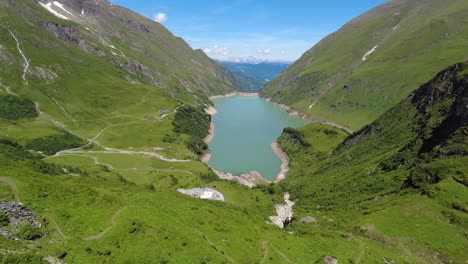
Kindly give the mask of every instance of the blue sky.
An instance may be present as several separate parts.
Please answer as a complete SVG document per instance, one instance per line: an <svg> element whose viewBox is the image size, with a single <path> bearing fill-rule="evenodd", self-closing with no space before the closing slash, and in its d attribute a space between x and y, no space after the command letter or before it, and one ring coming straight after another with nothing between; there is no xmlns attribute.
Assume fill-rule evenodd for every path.
<svg viewBox="0 0 468 264"><path fill-rule="evenodd" d="M232 0L228 1L212 0L110 0L114 4L124 6L152 19L159 21L174 34L183 38L195 49L204 49L209 56L216 59L227 60L239 57L255 57L263 60L278 61L294 61L325 36L337 30L348 21L374 7L387 1L384 0L329 0L325 1L309 0L293 0L289 1L279 0Z"/></svg>

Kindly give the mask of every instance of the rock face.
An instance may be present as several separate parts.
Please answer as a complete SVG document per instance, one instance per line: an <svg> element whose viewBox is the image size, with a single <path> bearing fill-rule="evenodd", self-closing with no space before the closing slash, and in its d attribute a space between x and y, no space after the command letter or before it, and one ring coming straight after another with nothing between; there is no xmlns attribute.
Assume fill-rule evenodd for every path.
<svg viewBox="0 0 468 264"><path fill-rule="evenodd" d="M30 211L27 207L20 203L1 200L0 201L0 211L5 213L8 217L11 225L16 226L25 221L26 222L30 225L34 227L40 227L41 225L40 223L36 221L36 215Z"/></svg>
<svg viewBox="0 0 468 264"><path fill-rule="evenodd" d="M326 256L323 261L324 264L338 264L338 260L333 257L329 256Z"/></svg>
<svg viewBox="0 0 468 264"><path fill-rule="evenodd" d="M285 193L284 196L285 204L281 204L275 206L277 214L276 216L270 216L270 221L275 225L276 225L282 229L288 225L293 219L293 212L292 207L293 207L295 203L289 200L290 196L289 193Z"/></svg>
<svg viewBox="0 0 468 264"><path fill-rule="evenodd" d="M233 180L237 181L241 184L247 186L251 188L256 186L257 184L262 183L267 183L268 181L264 179L260 173L255 171L252 171L249 173L237 175L233 175L232 173L226 173L218 171L214 169L212 170L217 174L219 178L227 180Z"/></svg>

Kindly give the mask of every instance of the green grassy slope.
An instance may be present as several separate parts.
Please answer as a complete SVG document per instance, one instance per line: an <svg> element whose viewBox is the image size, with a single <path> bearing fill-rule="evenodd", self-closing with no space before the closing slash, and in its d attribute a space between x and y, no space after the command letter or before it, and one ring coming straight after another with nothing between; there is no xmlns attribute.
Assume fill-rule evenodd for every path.
<svg viewBox="0 0 468 264"><path fill-rule="evenodd" d="M0 4L0 120L0 199L21 201L36 214L43 227L38 229L43 235L40 239L16 241L0 236L0 263L39 263L49 256L71 263L319 263L328 255L336 257L340 262L369 263L388 261L415 263L466 261L466 198L466 124L466 114L460 106L462 97L456 78L466 88L466 65L444 75L386 114L373 124L341 143L346 136L342 130L315 124L286 134L279 140L291 158L291 175L285 182L248 189L233 182L217 180L190 147L190 143L205 136L209 118L199 108L208 102L206 96L231 89L220 68L210 68L211 61L198 51L193 52L158 25L102 0L61 1L75 11L88 4L86 22L63 21L53 16L35 2L2 0ZM296 202L295 219L284 231L267 223L268 217L274 214L274 205L282 200L284 191L289 191ZM193 188L201 185L213 187L225 194L225 203L193 199L177 192L177 188ZM59 38L40 22L58 23L73 33ZM25 64L20 49L31 65L23 80L22 75ZM314 216L318 222L306 224L299 220L305 216ZM75 33L84 42L74 43ZM22 225L19 232L28 233L28 229ZM199 126L188 126L187 118ZM148 30L159 34L146 36ZM106 45L110 40L115 49ZM165 49L168 44L175 50Z"/></svg>
<svg viewBox="0 0 468 264"><path fill-rule="evenodd" d="M302 147L285 132L279 141L291 157L292 165L290 175L284 185L297 200L297 217L312 216L319 220L315 226L295 222L290 229L311 234L316 228L342 231L345 237L359 241L363 247L374 244L383 249L401 250L412 253L394 261L434 263L463 263L468 256L465 250L468 242L464 233L468 229L467 198L468 153L466 97L468 93L467 63L454 66L438 74L436 78L416 91L413 95L388 111L374 122L348 138L335 149L331 155L321 152L313 146L312 135L324 133L304 134L305 141L312 141L312 147ZM362 252L364 260L372 257L375 253L363 248ZM347 256L337 253L342 259Z"/></svg>
<svg viewBox="0 0 468 264"><path fill-rule="evenodd" d="M271 97L273 101L289 105L298 110L316 118L332 121L356 130L373 121L383 113L403 99L416 87L430 80L435 73L452 64L467 59L468 40L468 25L466 19L468 5L466 1L453 0L447 1L417 1L399 0L386 3L354 19L335 32L325 38L307 52L281 75L266 86L260 93L265 97ZM375 46L376 50L363 61L363 56Z"/></svg>

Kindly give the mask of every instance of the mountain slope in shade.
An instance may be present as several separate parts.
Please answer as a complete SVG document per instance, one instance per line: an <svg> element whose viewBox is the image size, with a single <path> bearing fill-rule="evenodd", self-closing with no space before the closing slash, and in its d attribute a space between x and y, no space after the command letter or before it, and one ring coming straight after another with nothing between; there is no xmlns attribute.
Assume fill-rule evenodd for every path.
<svg viewBox="0 0 468 264"><path fill-rule="evenodd" d="M355 130L371 122L408 95L413 88L427 81L439 70L456 62L467 59L468 41L468 2L458 0L441 1L435 0L421 1L392 0L352 20L336 32L329 35L308 51L281 75L266 86L261 92L262 96L270 98L274 101L288 105L314 118L323 119L347 126Z"/></svg>

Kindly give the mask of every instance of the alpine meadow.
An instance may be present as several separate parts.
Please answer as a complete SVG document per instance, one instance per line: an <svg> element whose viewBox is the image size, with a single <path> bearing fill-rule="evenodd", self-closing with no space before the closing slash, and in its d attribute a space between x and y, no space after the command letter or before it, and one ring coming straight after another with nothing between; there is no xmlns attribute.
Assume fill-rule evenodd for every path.
<svg viewBox="0 0 468 264"><path fill-rule="evenodd" d="M0 263L381 263L468 263L468 0L366 0L355 4L359 15L347 23L340 18L347 1L272 3L268 1L202 1L196 5L188 1L70 0L0 0ZM328 35L315 43L299 40L312 11L337 8L337 15L326 14L322 26ZM270 30L277 26L274 14L281 14L289 30ZM324 28L332 22L341 26L338 30ZM304 31L308 37L320 25Z"/></svg>

